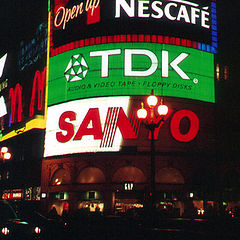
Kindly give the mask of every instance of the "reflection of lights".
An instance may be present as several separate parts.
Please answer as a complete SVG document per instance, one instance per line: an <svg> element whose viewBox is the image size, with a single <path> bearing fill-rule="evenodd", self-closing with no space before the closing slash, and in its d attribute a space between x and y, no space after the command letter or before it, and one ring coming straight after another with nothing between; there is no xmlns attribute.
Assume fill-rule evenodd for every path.
<svg viewBox="0 0 240 240"><path fill-rule="evenodd" d="M8 235L10 232L8 228L6 227L2 228L2 231L1 231L3 235Z"/></svg>
<svg viewBox="0 0 240 240"><path fill-rule="evenodd" d="M41 193L41 198L43 198L43 199L47 197L47 193Z"/></svg>
<svg viewBox="0 0 240 240"><path fill-rule="evenodd" d="M204 209L198 209L198 215L203 215L205 211Z"/></svg>
<svg viewBox="0 0 240 240"><path fill-rule="evenodd" d="M55 179L55 184L57 185L61 185L62 184L62 180L58 178Z"/></svg>
<svg viewBox="0 0 240 240"><path fill-rule="evenodd" d="M39 227L35 227L34 231L36 234L40 234L41 233L41 229Z"/></svg>

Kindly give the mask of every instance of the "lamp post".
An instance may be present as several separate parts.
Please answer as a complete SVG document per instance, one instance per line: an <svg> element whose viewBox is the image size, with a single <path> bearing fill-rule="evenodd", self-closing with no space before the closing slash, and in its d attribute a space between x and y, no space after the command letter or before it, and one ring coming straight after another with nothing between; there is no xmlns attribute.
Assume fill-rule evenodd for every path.
<svg viewBox="0 0 240 240"><path fill-rule="evenodd" d="M159 127L161 122L164 122L164 116L166 116L168 112L168 108L167 106L163 104L163 100L161 97L161 100L160 105L157 106L158 102L158 98L153 94L153 89L151 93L152 94L147 97L147 103L150 110L150 116L148 116L148 112L144 107L143 101L141 104L141 108L137 110L137 116L139 119L146 120L144 123L145 127L150 131L151 142L150 157L150 177L151 175L150 184L150 203L151 211L154 212L155 210L155 152L154 137L154 133L155 129ZM160 117L156 122L155 108L157 107L158 116L160 116Z"/></svg>
<svg viewBox="0 0 240 240"><path fill-rule="evenodd" d="M7 147L2 147L0 153L0 159L4 160L3 161L4 164L6 159L7 160L11 159L11 153L9 152Z"/></svg>

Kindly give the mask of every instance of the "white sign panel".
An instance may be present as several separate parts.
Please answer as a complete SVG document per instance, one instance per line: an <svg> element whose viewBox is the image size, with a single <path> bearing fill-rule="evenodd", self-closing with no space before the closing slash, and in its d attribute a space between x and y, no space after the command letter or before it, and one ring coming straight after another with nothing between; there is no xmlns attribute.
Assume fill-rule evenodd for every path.
<svg viewBox="0 0 240 240"><path fill-rule="evenodd" d="M90 152L119 151L121 146L123 133L119 130L125 131L121 119L128 111L129 101L129 97L108 97L104 98L95 98L91 99L77 100L49 107L48 109L46 130L45 145L44 157L76 153ZM127 135L131 137L131 131L128 130ZM118 126L122 126L120 130Z"/></svg>

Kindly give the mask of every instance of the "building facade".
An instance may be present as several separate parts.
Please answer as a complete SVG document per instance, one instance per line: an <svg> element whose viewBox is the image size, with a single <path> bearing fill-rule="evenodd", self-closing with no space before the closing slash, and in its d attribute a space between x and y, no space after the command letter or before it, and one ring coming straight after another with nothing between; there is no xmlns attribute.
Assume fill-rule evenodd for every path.
<svg viewBox="0 0 240 240"><path fill-rule="evenodd" d="M142 208L148 203L150 191L149 186L151 177L150 162L150 134L136 114L142 102L146 105L146 98L151 92L163 99L169 110L164 122L154 131L156 200L157 207L162 210L167 210L180 216L194 208L203 209L207 203L212 206L217 194L211 194L216 182L206 185L214 171L213 179L217 179L215 145L215 121L214 117L215 105L214 56L217 51L216 1L128 1L124 0L104 1L56 1L50 1L49 26L50 31L49 48L48 106L44 156L42 163L42 174L41 189L44 197L43 201L46 209L50 209L54 204L60 214L65 209L74 210L87 207L91 212L97 209L101 211L123 212L131 208ZM155 114L154 121L159 120Z"/></svg>

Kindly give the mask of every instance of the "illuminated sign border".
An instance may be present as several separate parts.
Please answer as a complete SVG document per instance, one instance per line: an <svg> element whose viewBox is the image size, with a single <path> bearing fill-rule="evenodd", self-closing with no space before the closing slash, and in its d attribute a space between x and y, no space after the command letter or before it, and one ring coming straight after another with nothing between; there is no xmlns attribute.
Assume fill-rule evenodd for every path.
<svg viewBox="0 0 240 240"><path fill-rule="evenodd" d="M211 21L212 33L212 44L210 45L195 41L185 39L166 36L160 35L153 35L131 34L116 35L108 36L102 36L84 39L66 44L59 47L55 49L53 47L53 43L52 38L50 39L51 45L50 50L50 56L54 56L61 53L77 48L91 45L108 43L127 42L147 42L171 44L176 45L189 47L208 52L213 53L217 53L218 44L217 33L217 21L216 8L216 4L215 0L211 1L211 17L212 23ZM53 27L51 25L51 31L53 31Z"/></svg>
<svg viewBox="0 0 240 240"><path fill-rule="evenodd" d="M46 127L46 117L42 115L35 115L33 119L27 122L26 122L24 127L13 130L10 132L2 136L2 139L0 134L0 142L4 141L11 138L19 135L20 134L24 133L33 129L45 129Z"/></svg>
<svg viewBox="0 0 240 240"><path fill-rule="evenodd" d="M210 102L215 102L213 54L183 47L166 44L150 43L113 43L91 47L78 48L60 55L50 58L48 93L48 105L52 105L81 98L107 96L145 95L154 88L155 94L173 97L184 98Z"/></svg>
<svg viewBox="0 0 240 240"><path fill-rule="evenodd" d="M96 98L72 101L49 107L48 110L48 116L46 129L45 142L44 157L49 157L59 155L92 152L117 152L121 151L122 147L129 144L128 140L135 141L139 141L139 134L141 126L141 120L137 118L136 111L137 105L140 104L140 97L138 104L130 97L108 97L106 98ZM168 134L171 136L173 141L181 143L188 143L192 141L199 141L198 136L200 128L200 119L198 115L188 108L184 109L170 109L168 113L164 118L165 122L169 124L169 130ZM189 121L189 126L187 131L183 133L181 130L181 121L186 117ZM154 136L155 140L159 139L163 123L154 131ZM154 122L158 121L160 116L154 118ZM131 142L135 147L137 142ZM150 140L150 131L148 136Z"/></svg>

